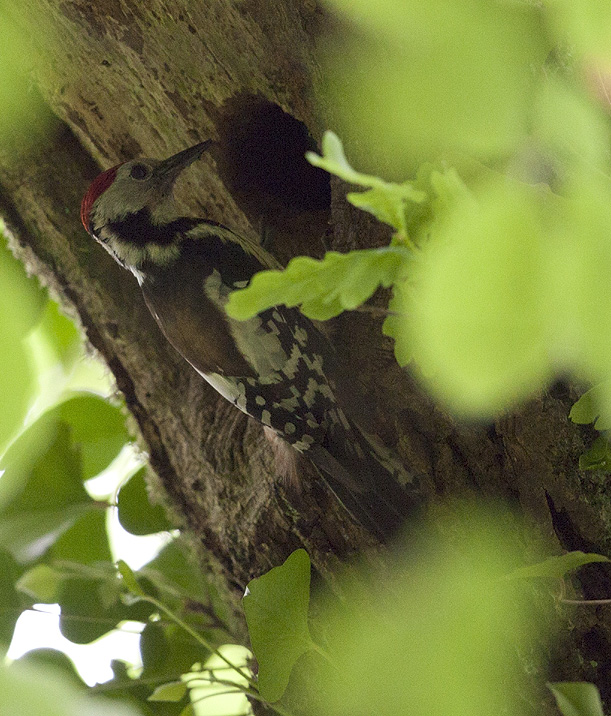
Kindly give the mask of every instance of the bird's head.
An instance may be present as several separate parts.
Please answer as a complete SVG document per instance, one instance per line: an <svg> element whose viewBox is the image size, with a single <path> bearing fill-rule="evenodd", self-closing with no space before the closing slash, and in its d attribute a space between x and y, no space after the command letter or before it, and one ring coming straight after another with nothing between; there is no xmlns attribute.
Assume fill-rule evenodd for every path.
<svg viewBox="0 0 611 716"><path fill-rule="evenodd" d="M213 140L206 140L163 160L146 158L129 161L115 166L98 175L91 184L82 201L81 208L81 220L86 230L109 251L118 262L128 268L138 267L147 258L160 262L174 247L173 237L167 227L179 217L173 195L174 184L181 172L196 160L209 148Z"/></svg>

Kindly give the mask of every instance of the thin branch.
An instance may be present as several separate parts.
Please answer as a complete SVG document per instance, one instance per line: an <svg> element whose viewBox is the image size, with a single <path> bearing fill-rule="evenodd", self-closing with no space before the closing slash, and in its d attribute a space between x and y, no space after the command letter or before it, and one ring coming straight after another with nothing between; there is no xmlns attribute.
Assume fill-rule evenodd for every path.
<svg viewBox="0 0 611 716"><path fill-rule="evenodd" d="M583 606L590 606L611 605L611 599L580 600L574 599L559 598L559 602L566 604L578 605Z"/></svg>

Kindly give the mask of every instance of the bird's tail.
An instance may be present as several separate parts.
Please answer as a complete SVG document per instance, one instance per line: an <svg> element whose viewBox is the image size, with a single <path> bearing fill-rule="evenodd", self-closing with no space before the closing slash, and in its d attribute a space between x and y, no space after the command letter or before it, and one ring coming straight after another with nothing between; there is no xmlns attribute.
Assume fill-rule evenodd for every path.
<svg viewBox="0 0 611 716"><path fill-rule="evenodd" d="M383 540L388 539L401 527L407 517L415 513L421 501L416 483L407 473L396 457L374 437L366 433L342 413L339 420L333 423L322 445L311 445L306 454L322 474L328 485L352 516L368 530Z"/></svg>

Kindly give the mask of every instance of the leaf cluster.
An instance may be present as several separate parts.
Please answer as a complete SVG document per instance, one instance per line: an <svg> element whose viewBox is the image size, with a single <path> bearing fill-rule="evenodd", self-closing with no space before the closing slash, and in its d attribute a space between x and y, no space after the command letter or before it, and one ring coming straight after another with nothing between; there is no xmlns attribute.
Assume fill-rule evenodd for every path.
<svg viewBox="0 0 611 716"><path fill-rule="evenodd" d="M395 555L392 568L377 575L368 570L348 571L334 588L342 593L341 602L324 589L310 609L310 562L304 550L297 550L282 565L250 583L243 601L251 640L258 667L258 692L279 713L331 713L374 712L382 715L406 712L458 714L522 713L524 702L537 700L535 683L525 677L524 665L515 658L516 653L533 653L533 647L554 624L554 609L535 598L534 580L549 580L543 584L552 584L585 565L609 560L605 556L575 552L549 558L538 564L509 568L522 562L507 531L500 526L503 519L472 506L467 529L459 511L425 527L410 540L409 555ZM602 716L600 696L592 683L548 683L563 716ZM312 681L325 698L321 703L312 692ZM324 647L312 638L313 630L324 638ZM305 659L314 654L316 662Z"/></svg>
<svg viewBox="0 0 611 716"><path fill-rule="evenodd" d="M58 713L66 714L87 699L92 713L179 715L185 705L145 701L159 683L188 673L194 663L205 661L215 647L228 640L228 628L223 619L225 608L180 541L175 536L174 527L161 504L151 505L145 479L147 468L121 457L133 442L125 423L125 409L111 394L111 385L101 366L85 355L79 331L26 275L5 248L0 254L0 293L5 305L20 305L20 312L3 313L1 329L9 340L0 342L0 351L6 370L2 372L5 412L0 418L0 646L6 653L19 615L38 604L60 604L60 633L75 644L89 644L128 621L139 625L142 669L138 680L121 661L115 664L116 678L98 690L105 695L92 700L70 661L51 649L26 654L14 667L0 673L3 694L17 694L21 682L40 671L40 680L53 681L55 670L64 674L65 688L58 687ZM195 633L208 636L207 647L161 614L151 602L126 600L124 584L118 578L108 532L109 520L115 519L134 536L168 532L168 540L157 556L135 574L136 583L162 603ZM102 498L92 496L90 485L94 479L112 470L119 475L120 490ZM28 704L29 714L48 713L33 693ZM11 712L18 713L25 709L26 695L21 693Z"/></svg>
<svg viewBox="0 0 611 716"><path fill-rule="evenodd" d="M393 174L417 173L414 180L394 183L352 168L336 135L328 131L322 139L322 157L310 152L307 159L362 190L348 194L348 201L395 229L391 246L339 255L331 251L321 262L298 256L285 269L256 276L250 287L231 296L227 312L241 320L277 303L297 305L311 318L326 319L365 303L379 285L394 289L383 331L395 339L395 355L402 366L410 361L434 395L457 414L487 419L527 398L563 372L594 383L608 378L611 341L608 277L611 272L611 197L610 127L605 111L607 51L600 39L611 27L611 11L595 0L578 3L452 3L441 0L427 4L386 0L372 13L365 3L328 2L352 21L340 51L330 51L328 70L336 95L342 133L354 139L354 151L364 164L387 167ZM591 462L600 462L602 447L599 443Z"/></svg>

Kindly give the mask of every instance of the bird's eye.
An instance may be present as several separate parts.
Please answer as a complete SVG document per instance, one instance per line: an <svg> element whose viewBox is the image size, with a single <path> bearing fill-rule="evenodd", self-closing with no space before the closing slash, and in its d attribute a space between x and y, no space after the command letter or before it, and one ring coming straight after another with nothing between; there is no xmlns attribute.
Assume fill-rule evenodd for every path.
<svg viewBox="0 0 611 716"><path fill-rule="evenodd" d="M130 177L137 180L142 180L147 179L150 173L149 169L146 165L142 164L135 164L132 168L130 172Z"/></svg>

